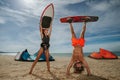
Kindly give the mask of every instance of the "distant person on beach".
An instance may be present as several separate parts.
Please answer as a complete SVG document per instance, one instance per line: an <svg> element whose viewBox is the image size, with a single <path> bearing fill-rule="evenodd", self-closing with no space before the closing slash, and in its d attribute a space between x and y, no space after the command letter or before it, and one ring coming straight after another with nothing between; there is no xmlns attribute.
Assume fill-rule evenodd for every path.
<svg viewBox="0 0 120 80"><path fill-rule="evenodd" d="M88 77L90 74L91 76L91 73L88 65L85 59L84 60L83 48L85 43L84 36L86 29L86 22L85 20L84 24L82 28L82 31L79 38L77 38L72 25L72 19L70 18L68 18L68 21L70 25L70 28L72 36L72 46L74 47L72 57L69 64L67 68L67 70L66 74L69 75L70 75L70 69L73 65L74 71L75 72L82 73L80 72L84 70L84 66L86 68Z"/></svg>
<svg viewBox="0 0 120 80"><path fill-rule="evenodd" d="M40 50L39 51L36 59L33 63L29 73L30 75L32 73L33 69L38 61L42 53L44 53L46 57L47 67L47 68L50 73L50 68L49 55L49 50L50 44L49 43L52 30L52 26L51 23L49 28L43 28L41 23L40 28L40 33L42 41Z"/></svg>

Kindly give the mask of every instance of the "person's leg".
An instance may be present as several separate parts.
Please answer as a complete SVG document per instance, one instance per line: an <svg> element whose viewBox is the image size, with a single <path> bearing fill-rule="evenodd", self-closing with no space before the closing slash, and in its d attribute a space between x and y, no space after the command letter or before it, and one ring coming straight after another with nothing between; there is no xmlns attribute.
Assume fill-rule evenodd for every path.
<svg viewBox="0 0 120 80"><path fill-rule="evenodd" d="M67 68L67 70L66 75L70 75L70 70L73 64L73 59L71 57L71 60Z"/></svg>
<svg viewBox="0 0 120 80"><path fill-rule="evenodd" d="M70 25L71 35L72 33L72 38L76 37L74 30L72 23L72 18L69 18L67 19Z"/></svg>
<svg viewBox="0 0 120 80"><path fill-rule="evenodd" d="M83 25L82 30L80 34L80 38L84 38L84 36L86 29L86 22L84 22Z"/></svg>
<svg viewBox="0 0 120 80"><path fill-rule="evenodd" d="M32 73L33 69L38 61L40 57L43 52L43 48L40 48L40 51L39 49L38 54L34 62L33 63L29 73L30 75Z"/></svg>
<svg viewBox="0 0 120 80"><path fill-rule="evenodd" d="M49 56L49 50L47 50L49 49L45 50L45 54L46 58L47 66L48 71L50 72L50 67Z"/></svg>
<svg viewBox="0 0 120 80"><path fill-rule="evenodd" d="M72 23L68 23L70 24L70 28L72 36L72 38L76 38L76 36L74 30Z"/></svg>

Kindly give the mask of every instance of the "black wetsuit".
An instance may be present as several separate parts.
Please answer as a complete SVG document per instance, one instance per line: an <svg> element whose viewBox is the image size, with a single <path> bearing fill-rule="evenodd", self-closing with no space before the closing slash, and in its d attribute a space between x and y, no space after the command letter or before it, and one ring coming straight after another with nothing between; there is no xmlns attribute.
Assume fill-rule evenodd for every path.
<svg viewBox="0 0 120 80"><path fill-rule="evenodd" d="M45 36L45 34L42 39L41 47L45 50L48 49L50 45L49 42L50 41L49 36Z"/></svg>

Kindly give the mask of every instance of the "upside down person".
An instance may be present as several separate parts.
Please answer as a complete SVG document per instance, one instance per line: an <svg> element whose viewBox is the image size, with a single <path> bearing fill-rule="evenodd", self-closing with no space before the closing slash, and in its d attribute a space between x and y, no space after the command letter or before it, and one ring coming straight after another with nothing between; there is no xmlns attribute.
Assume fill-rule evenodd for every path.
<svg viewBox="0 0 120 80"><path fill-rule="evenodd" d="M72 22L72 19L70 18L69 17L68 21L70 25L70 28L72 36L72 46L74 47L71 60L69 63L69 66L68 64L66 75L70 75L70 70L73 65L74 65L75 70L77 67L79 71L79 68L83 68L81 69L82 71L84 66L85 67L87 71L87 74L88 76L91 75L91 74L88 64L84 58L83 49L85 43L84 36L86 29L86 22L84 22L84 25L83 25L81 33L79 38L77 38L75 33L71 22Z"/></svg>

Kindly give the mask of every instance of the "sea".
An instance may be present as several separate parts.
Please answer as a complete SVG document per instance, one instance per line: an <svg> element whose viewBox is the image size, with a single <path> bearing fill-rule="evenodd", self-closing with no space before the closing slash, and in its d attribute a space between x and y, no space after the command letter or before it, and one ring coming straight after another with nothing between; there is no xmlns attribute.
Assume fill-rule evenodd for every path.
<svg viewBox="0 0 120 80"><path fill-rule="evenodd" d="M50 53L50 55L58 57L71 57L72 55L72 53ZM17 52L11 53L13 52L5 52L7 53L3 52L5 53L0 53L0 55L9 55L14 56L18 53ZM86 52L85 51L84 56L88 56L92 53L90 52ZM118 56L120 56L120 52L111 52L117 55Z"/></svg>

